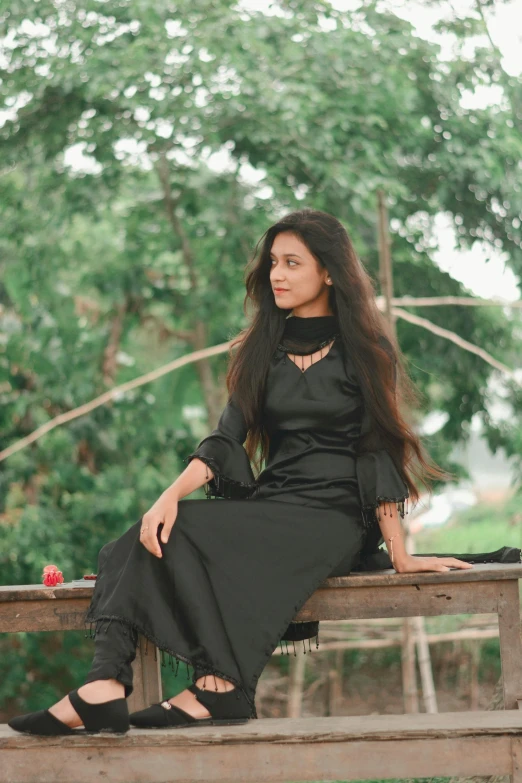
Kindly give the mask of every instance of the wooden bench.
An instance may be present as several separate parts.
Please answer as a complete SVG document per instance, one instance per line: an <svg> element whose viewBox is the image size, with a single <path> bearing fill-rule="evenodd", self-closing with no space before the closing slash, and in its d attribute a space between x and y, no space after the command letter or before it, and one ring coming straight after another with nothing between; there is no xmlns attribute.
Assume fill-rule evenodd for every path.
<svg viewBox="0 0 522 783"><path fill-rule="evenodd" d="M392 569L375 572L361 572L325 580L303 606L294 620L343 620L394 617L447 615L463 613L494 613L498 615L501 665L503 671L504 709L517 709L517 699L522 699L522 645L520 633L520 608L518 579L522 578L522 564L475 564L472 569L410 574L398 574ZM74 630L85 630L84 617L92 596L94 583L86 580L85 584L67 583L53 587L40 585L0 586L0 632ZM147 656L143 636L133 665L135 690L129 700L130 710L141 709L162 698L160 659L159 651L154 657L154 646L149 642Z"/></svg>
<svg viewBox="0 0 522 783"><path fill-rule="evenodd" d="M515 783L522 783L522 676L519 585L522 564L477 564L471 569L398 575L393 569L375 572L358 572L325 580L301 608L294 620L335 620L484 613L498 614L501 665L503 678L504 711L295 719L259 719L237 727L221 727L211 732L202 728L164 732L132 729L126 737L60 738L50 741L15 733L7 725L0 725L1 765L5 758L13 771L7 783L31 781L31 767L24 761L28 749L50 749L44 765L54 770L48 779L39 772L38 782L66 780L53 758L74 759L73 768L79 775L117 760L117 770L110 769L111 780L164 781L167 769L170 781L267 781L344 780L386 777L480 774L511 774ZM66 583L53 588L36 585L0 587L0 632L85 629L84 616L92 595L93 583L78 584ZM162 699L160 654L155 661L150 643L147 657L141 643L134 664L135 689L128 706L134 711ZM143 767L143 777L134 771ZM205 754L197 753L205 745Z"/></svg>

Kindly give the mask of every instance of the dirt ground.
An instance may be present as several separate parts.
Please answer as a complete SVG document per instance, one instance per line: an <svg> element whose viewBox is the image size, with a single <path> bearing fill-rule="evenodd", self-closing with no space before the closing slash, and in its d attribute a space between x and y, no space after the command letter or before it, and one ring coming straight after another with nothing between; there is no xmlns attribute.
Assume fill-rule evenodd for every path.
<svg viewBox="0 0 522 783"><path fill-rule="evenodd" d="M364 665L359 665L355 671L347 671L345 665L333 711L330 711L331 695L328 684L329 662L316 655L314 661L307 661L301 716L306 717L329 715L401 714L405 712L402 691L402 676L400 660L378 667L370 660ZM496 670L483 667L479 674L474 698L468 658L456 655L432 660L438 712L467 711L473 709L488 709L494 694L498 678ZM260 678L257 691L256 702L259 717L286 717L287 705L290 680L288 674L281 672L278 664L271 661ZM419 712L426 712L423 702L420 677L417 670Z"/></svg>

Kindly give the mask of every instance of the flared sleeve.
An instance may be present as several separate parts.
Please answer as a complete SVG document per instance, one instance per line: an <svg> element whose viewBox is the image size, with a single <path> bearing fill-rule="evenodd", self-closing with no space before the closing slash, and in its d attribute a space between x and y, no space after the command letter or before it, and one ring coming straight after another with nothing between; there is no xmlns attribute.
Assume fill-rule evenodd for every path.
<svg viewBox="0 0 522 783"><path fill-rule="evenodd" d="M230 397L221 415L216 428L198 444L197 448L183 460L187 465L195 456L209 466L213 473L213 478L204 486L207 498L217 497L229 499L242 499L250 497L258 489L258 483L255 479L248 455L243 445L246 439L248 431L242 411L233 392Z"/></svg>
<svg viewBox="0 0 522 783"><path fill-rule="evenodd" d="M399 514L403 519L407 510L407 499L409 495L409 490L396 467L388 451L384 448L360 455L356 460L356 469L364 526L369 527L380 522L379 507L381 503L390 504L395 503ZM388 513L392 514L390 508ZM384 511L386 514L386 505Z"/></svg>
<svg viewBox="0 0 522 783"><path fill-rule="evenodd" d="M356 472L362 509L363 525L368 529L378 525L380 520L379 507L381 503L390 504L395 503L399 514L403 518L408 511L407 502L409 495L409 489L400 471L386 448L379 446L379 437L374 433L374 443L378 446L371 451L364 452L356 457ZM381 336L380 340L381 344L388 352L393 362L393 389L396 385L396 364L390 343L386 337ZM361 437L372 429L369 415L365 412L361 429ZM386 513L386 504L383 511Z"/></svg>

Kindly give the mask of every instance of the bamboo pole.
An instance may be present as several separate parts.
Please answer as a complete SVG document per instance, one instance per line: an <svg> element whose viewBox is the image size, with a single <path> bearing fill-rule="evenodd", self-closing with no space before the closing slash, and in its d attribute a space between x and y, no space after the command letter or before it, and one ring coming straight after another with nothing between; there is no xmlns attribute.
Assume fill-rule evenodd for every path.
<svg viewBox="0 0 522 783"><path fill-rule="evenodd" d="M429 646L425 626L425 618L421 616L417 616L412 619L415 630L416 637L417 651L423 694L425 709L427 713L437 713L438 711ZM407 537L407 551L411 554L415 554L415 542L408 523L406 523Z"/></svg>
<svg viewBox="0 0 522 783"><path fill-rule="evenodd" d="M292 718L297 718L301 716L302 703L303 697L303 687L304 683L306 658L304 654L299 654L290 658L290 680L288 698L287 717Z"/></svg>
<svg viewBox="0 0 522 783"><path fill-rule="evenodd" d="M393 287L393 279L391 253L390 249L391 243L388 226L388 214L383 190L379 189L377 192L378 206L378 230L379 252L379 276L381 291L384 301L384 315L395 333L395 323L392 311Z"/></svg>
<svg viewBox="0 0 522 783"><path fill-rule="evenodd" d="M340 707L342 700L342 673L343 649L336 649L334 654L333 665L329 667L328 676L328 692L327 715L334 716L340 714Z"/></svg>
<svg viewBox="0 0 522 783"><path fill-rule="evenodd" d="M378 211L379 276L381 291L384 302L384 316L388 320L392 332L396 334L395 320L392 309L393 289L393 280L392 261L390 248L391 242L389 234L387 206L386 205L384 192L379 188L377 192ZM401 654L403 688L404 708L406 713L413 713L418 712L417 687L416 680L413 624L411 618L404 618L402 626L403 633L402 656Z"/></svg>
<svg viewBox="0 0 522 783"><path fill-rule="evenodd" d="M480 694L479 677L480 645L474 643L471 648L470 659L470 710L474 711L479 710L479 700Z"/></svg>
<svg viewBox="0 0 522 783"><path fill-rule="evenodd" d="M437 712L436 698L430 657L423 617L405 618L403 625L402 669L403 675L405 712L418 712L415 661L415 647L412 638L416 641L425 708L427 712ZM383 191L379 189L377 193L378 200L379 232L379 266L381 289L384 300L384 313L396 337L395 312L392 304L393 296L393 272L387 208ZM414 554L414 544L408 523L401 525L405 531L405 548L408 553Z"/></svg>

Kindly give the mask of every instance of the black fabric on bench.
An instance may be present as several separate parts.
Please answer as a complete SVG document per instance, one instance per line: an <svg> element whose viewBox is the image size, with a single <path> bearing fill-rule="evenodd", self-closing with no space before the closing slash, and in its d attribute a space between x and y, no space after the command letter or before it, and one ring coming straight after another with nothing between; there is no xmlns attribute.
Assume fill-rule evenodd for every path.
<svg viewBox="0 0 522 783"><path fill-rule="evenodd" d="M482 553L416 553L415 556L424 557L453 557L462 561L472 563L522 563L522 549L508 546L504 546L494 551ZM393 568L388 552L384 549L379 549L362 556L357 565L350 570L343 563L349 563L349 560L343 561L330 573L329 577L340 576L347 576L351 573L384 570ZM319 630L319 621L304 621L306 622L291 623L281 638L286 641L300 641L318 636Z"/></svg>

